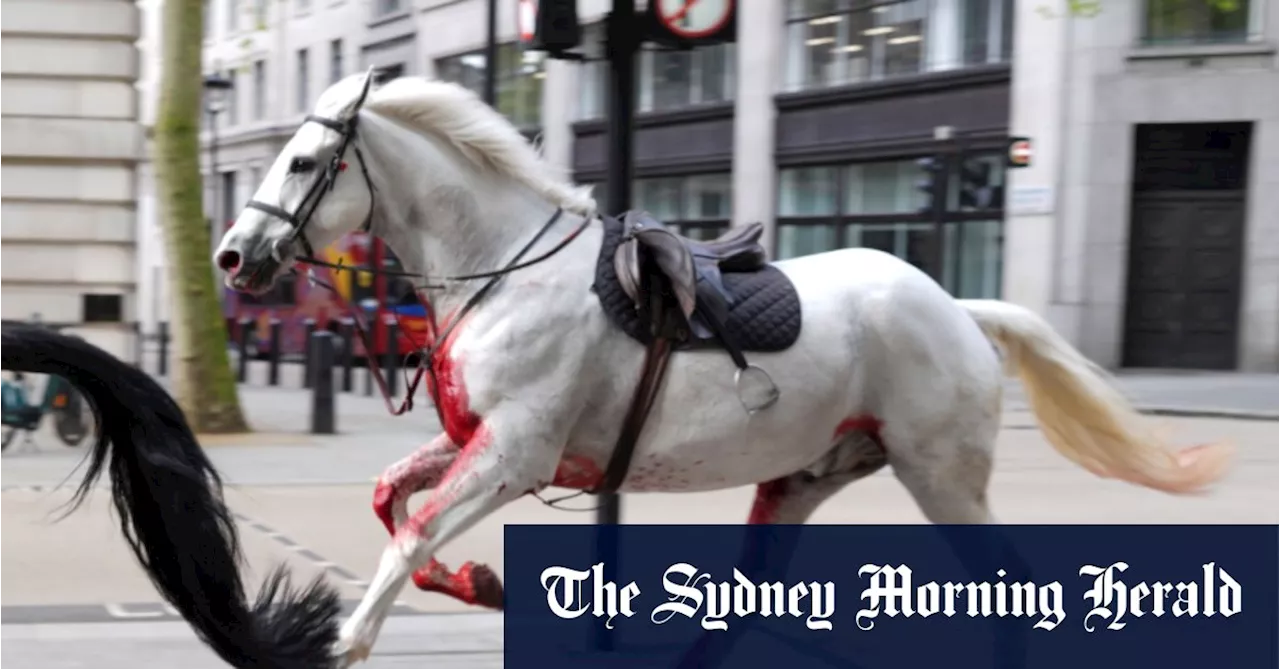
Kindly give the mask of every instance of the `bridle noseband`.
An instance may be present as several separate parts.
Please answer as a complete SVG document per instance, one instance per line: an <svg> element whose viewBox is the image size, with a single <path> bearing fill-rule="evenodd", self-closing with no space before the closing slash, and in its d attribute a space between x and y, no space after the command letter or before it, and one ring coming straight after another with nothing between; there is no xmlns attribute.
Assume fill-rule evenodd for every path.
<svg viewBox="0 0 1280 669"><path fill-rule="evenodd" d="M278 262L283 262L284 258L280 247L297 241L301 243L306 255L299 258L303 260L314 260L316 255L304 232L323 196L334 189L338 175L344 170L344 157L349 146L354 151L369 193L369 209L360 231L370 232L374 212L375 190L362 152L355 142L358 117L358 110L347 121L339 121L314 115L307 115L304 122L313 122L337 132L341 138L339 145L318 179L314 181L294 212L290 212L278 206L251 199L245 208L252 208L280 219L290 224L292 231L289 236L273 245L272 256Z"/></svg>

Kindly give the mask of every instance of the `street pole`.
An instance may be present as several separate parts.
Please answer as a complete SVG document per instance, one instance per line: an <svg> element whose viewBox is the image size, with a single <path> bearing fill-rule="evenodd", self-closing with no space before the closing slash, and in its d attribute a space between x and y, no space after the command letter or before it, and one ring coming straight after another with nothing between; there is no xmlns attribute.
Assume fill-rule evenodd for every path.
<svg viewBox="0 0 1280 669"><path fill-rule="evenodd" d="M483 94L484 101L492 107L496 107L497 32L497 0L488 0L487 17L487 38L485 50L485 60L486 64Z"/></svg>
<svg viewBox="0 0 1280 669"><path fill-rule="evenodd" d="M212 105L208 110L210 121L210 145L209 149L210 159L211 188L213 228L210 232L211 238L215 244L220 240L223 226L226 225L222 221L221 179L218 169L218 156L217 152L219 139L218 130L218 116L220 109Z"/></svg>
<svg viewBox="0 0 1280 669"><path fill-rule="evenodd" d="M635 81L635 57L638 46L638 23L633 0L613 0L612 11L607 18L606 50L610 66L609 87L609 110L607 132L608 152L607 201L610 213L620 215L631 207L633 163L633 128ZM603 494L597 520L598 524L618 524L620 517L620 507L617 494Z"/></svg>
<svg viewBox="0 0 1280 669"><path fill-rule="evenodd" d="M612 9L606 20L606 52L610 67L608 90L609 109L607 131L608 153L607 200L610 213L619 215L631 208L633 164L633 129L636 53L639 47L640 26L636 14L634 0L613 0ZM620 499L616 493L600 494L600 505L597 511L597 525L616 526L620 521ZM604 563L606 578L612 578L617 569L618 547L614 541L602 541L598 549L598 559ZM612 637L602 628L597 628L596 647L606 651L613 649ZM606 537L616 538L611 529L606 531Z"/></svg>
<svg viewBox="0 0 1280 669"><path fill-rule="evenodd" d="M204 111L209 115L210 143L209 149L210 157L210 170L213 183L210 189L214 200L210 209L212 219L216 222L210 232L212 245L216 245L222 234L225 224L224 217L228 212L222 211L221 177L218 171L218 158L217 151L219 142L218 127L218 117L223 109L227 92L234 87L234 82L215 73L205 77L202 84L205 93L204 100ZM211 254L215 249L211 247Z"/></svg>

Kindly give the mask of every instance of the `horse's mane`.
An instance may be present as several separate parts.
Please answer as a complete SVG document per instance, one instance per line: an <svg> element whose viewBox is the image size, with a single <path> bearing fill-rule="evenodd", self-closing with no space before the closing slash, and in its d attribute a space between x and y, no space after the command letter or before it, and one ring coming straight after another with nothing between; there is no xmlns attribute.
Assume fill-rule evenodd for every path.
<svg viewBox="0 0 1280 669"><path fill-rule="evenodd" d="M421 130L433 132L450 143L478 168L491 170L514 179L567 210L586 217L596 213L596 204L589 187L579 187L555 176L559 171L543 159L538 152L509 121L486 104L470 90L453 83L416 77L402 77L371 90L364 108Z"/></svg>

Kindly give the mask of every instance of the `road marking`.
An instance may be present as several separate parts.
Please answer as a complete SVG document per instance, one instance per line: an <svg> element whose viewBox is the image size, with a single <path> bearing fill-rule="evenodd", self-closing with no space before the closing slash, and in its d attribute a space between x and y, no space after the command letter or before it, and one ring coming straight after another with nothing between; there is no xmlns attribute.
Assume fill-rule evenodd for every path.
<svg viewBox="0 0 1280 669"><path fill-rule="evenodd" d="M108 603L103 605L104 608L109 615L114 618L130 619L163 617L166 612L162 610L158 611L153 610L149 611L131 611L121 604Z"/></svg>
<svg viewBox="0 0 1280 669"><path fill-rule="evenodd" d="M364 581L356 574L294 540L283 533L263 523L238 512L233 512L234 517L242 523L265 535L288 550L296 554L324 572L328 573L350 586L364 591L368 590L370 584ZM403 605L409 607L408 603Z"/></svg>

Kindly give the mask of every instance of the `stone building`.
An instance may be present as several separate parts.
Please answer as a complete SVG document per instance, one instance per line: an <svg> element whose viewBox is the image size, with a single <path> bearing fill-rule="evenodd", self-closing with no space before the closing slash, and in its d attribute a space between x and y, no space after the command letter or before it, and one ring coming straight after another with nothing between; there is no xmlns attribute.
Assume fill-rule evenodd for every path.
<svg viewBox="0 0 1280 669"><path fill-rule="evenodd" d="M144 150L136 83L139 77L138 39L141 13L132 0L3 0L2 79L2 214L0 278L3 283L2 310L4 319L27 320L35 316L47 323L74 326L73 331L120 356L131 355L132 338L129 323L135 318L137 281L135 248L137 164Z"/></svg>

